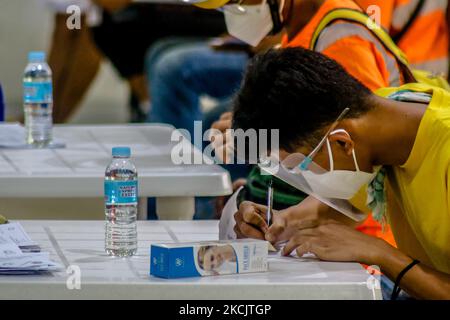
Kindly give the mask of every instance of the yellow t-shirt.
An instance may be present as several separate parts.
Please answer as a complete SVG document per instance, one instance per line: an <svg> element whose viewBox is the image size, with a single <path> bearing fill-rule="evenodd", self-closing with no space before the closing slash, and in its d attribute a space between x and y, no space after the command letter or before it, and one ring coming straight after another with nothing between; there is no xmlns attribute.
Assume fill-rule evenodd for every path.
<svg viewBox="0 0 450 320"><path fill-rule="evenodd" d="M450 273L450 93L441 89L422 84L409 84L398 88L384 88L377 91L378 95L385 97L401 90L408 90L418 92L425 92L432 95L432 99L421 121L414 144L409 157L404 165L387 168L386 194L387 200L387 217L399 249L411 256L433 267L442 272ZM356 207L361 201L353 202Z"/></svg>

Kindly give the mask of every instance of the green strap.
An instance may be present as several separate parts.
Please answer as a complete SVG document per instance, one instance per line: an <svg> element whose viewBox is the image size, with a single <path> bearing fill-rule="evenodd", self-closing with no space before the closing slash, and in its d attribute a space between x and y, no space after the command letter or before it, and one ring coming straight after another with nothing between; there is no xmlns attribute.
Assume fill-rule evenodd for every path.
<svg viewBox="0 0 450 320"><path fill-rule="evenodd" d="M318 39L321 33L328 25L337 20L345 20L358 23L366 26L385 47L388 50L393 54L400 63L407 67L409 64L406 56L403 52L394 42L388 33L381 27L375 24L372 19L362 12L352 9L336 9L329 12L320 22L313 35L310 46L311 51L315 49Z"/></svg>

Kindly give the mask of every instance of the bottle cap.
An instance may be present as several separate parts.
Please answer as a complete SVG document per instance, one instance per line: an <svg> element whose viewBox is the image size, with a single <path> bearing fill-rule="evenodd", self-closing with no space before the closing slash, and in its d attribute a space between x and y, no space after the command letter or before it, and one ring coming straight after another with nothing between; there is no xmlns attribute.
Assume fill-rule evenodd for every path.
<svg viewBox="0 0 450 320"><path fill-rule="evenodd" d="M131 151L129 147L113 147L112 150L112 156L115 157L130 157L131 153Z"/></svg>
<svg viewBox="0 0 450 320"><path fill-rule="evenodd" d="M45 52L37 51L31 51L33 52L29 52L28 57L29 62L45 62L46 60L46 56Z"/></svg>

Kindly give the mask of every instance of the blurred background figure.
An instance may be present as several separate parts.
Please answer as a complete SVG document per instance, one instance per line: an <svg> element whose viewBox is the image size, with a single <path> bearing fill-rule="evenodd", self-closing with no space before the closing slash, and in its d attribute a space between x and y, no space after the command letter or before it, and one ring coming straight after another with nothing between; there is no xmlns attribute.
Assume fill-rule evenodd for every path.
<svg viewBox="0 0 450 320"><path fill-rule="evenodd" d="M146 74L149 80L148 86L152 96L152 109L147 118L149 122L157 122L168 123L176 127L188 130L193 143L194 121L202 121L202 131L209 129L214 121L218 119L223 112L229 110L231 103L231 96L238 88L241 82L243 73L250 55L250 50L249 46L229 36L223 36L215 39L167 38L159 41L149 48L146 58ZM214 198L196 198L196 218L210 219L215 217L217 204ZM226 165L233 180L246 176L248 172L248 166L242 165ZM203 148L206 143L196 147Z"/></svg>
<svg viewBox="0 0 450 320"><path fill-rule="evenodd" d="M50 48L49 63L53 71L54 87L54 123L67 122L77 109L98 72L103 57L110 61L122 79L128 84L129 92L130 122L143 122L150 110L150 99L147 87L147 80L144 74L144 58L148 47L161 38L175 36L195 39L216 36L226 31L223 15L219 12L203 10L192 6L175 4L137 3L130 0L42 0L55 14L53 35ZM74 4L81 9L81 28L71 29L67 27L67 22L73 13L67 13L67 8Z"/></svg>
<svg viewBox="0 0 450 320"><path fill-rule="evenodd" d="M370 15L374 15L374 5L381 9L381 23L384 28L389 31L390 35L400 48L406 54L413 69L425 70L448 77L449 67L448 55L449 51L449 42L448 19L447 11L448 9L448 0L354 0Z"/></svg>
<svg viewBox="0 0 450 320"><path fill-rule="evenodd" d="M21 94L18 89L27 51L50 48L49 63L53 71L54 87L54 123L73 121L76 112L83 104L88 92L102 76L101 66L110 63L121 77L108 75L108 82L103 84L103 90L91 90L103 103L89 103L89 112L80 122L162 122L187 129L193 134L193 124L195 120L203 120L203 130L209 129L211 124L224 112L229 111L231 98L241 82L243 71L252 55L280 43L280 38L267 38L264 45L254 48L234 38L228 36L223 13L215 10L206 10L180 2L171 4L138 2L131 0L35 0L25 4L15 5L4 2L0 11L0 36L16 32L14 22L10 15L23 20L8 54L0 51L0 58L11 61L11 66L0 71L5 90L8 94L8 109L22 110ZM370 15L374 14L372 5L378 6L382 25L407 55L414 68L424 69L448 76L448 49L447 0L354 0ZM72 13L67 13L67 7L77 5L81 11L81 29L69 29L66 24ZM47 24L52 31L48 46L34 29ZM234 179L247 176L248 168L227 167ZM111 121L111 114L122 106L129 111L118 120ZM45 4L45 15L33 11L33 3ZM206 216L211 208L197 211ZM53 21L48 20L48 9L51 10ZM4 14L16 6L16 13ZM118 99L117 92L122 93L123 99Z"/></svg>
<svg viewBox="0 0 450 320"><path fill-rule="evenodd" d="M218 120L221 114L230 110L230 100L240 85L247 62L255 53L264 51L277 45L281 42L281 34L267 37L256 48L228 35L215 38L194 41L184 38L168 38L160 41L150 48L146 58L146 71L149 82L149 90L152 94L152 108L147 120L151 122L160 122L169 123L176 127L188 130L192 138L194 121L203 121L203 129L208 130L214 121ZM212 98L212 101L205 98Z"/></svg>
<svg viewBox="0 0 450 320"><path fill-rule="evenodd" d="M148 117L148 122L159 122L168 123L176 127L188 130L193 141L194 121L202 121L202 131L208 130L214 122L218 120L222 113L230 111L232 97L240 85L247 62L255 53L266 50L279 44L281 40L281 34L267 37L258 47L254 48L247 44L228 35L210 39L166 38L151 46L146 57L146 73L149 80L149 90L152 94L152 109ZM209 219L220 213L225 199L221 197L216 200L209 198L201 198L196 200L196 216ZM247 165L233 164L228 164L223 166L229 171L236 188L242 184L240 178L247 177L251 167ZM201 148L206 146L206 141L203 146L196 146Z"/></svg>
<svg viewBox="0 0 450 320"><path fill-rule="evenodd" d="M133 3L129 0L94 0L103 10L101 24L92 29L96 45L112 63L120 75L129 84L130 94L129 104L131 108L131 122L143 122L150 110L151 106L149 93L147 89L147 82L144 72L144 63L146 50L159 39L170 36L196 39L217 36L226 31L223 15L219 12L204 10L192 6L179 4Z"/></svg>
<svg viewBox="0 0 450 320"><path fill-rule="evenodd" d="M92 40L90 27L98 24L100 20L98 8L88 0L44 0L55 13L54 18L54 27L48 62L53 73L53 84L54 88L53 95L54 102L53 117L54 123L65 123L77 109L96 76L101 64L102 57ZM77 6L81 11L80 28L71 29L66 25L73 13L67 13L67 8L72 5Z"/></svg>
<svg viewBox="0 0 450 320"><path fill-rule="evenodd" d="M148 116L148 121L169 123L176 127L188 130L192 138L194 133L194 121L203 121L203 129L207 130L220 114L228 110L230 98L240 85L245 67L249 58L250 50L249 46L229 36L212 39L199 39L195 41L184 38L168 38L160 41L150 48L146 60L146 70L149 81L149 90L152 94L152 109ZM207 111L212 114L209 117Z"/></svg>

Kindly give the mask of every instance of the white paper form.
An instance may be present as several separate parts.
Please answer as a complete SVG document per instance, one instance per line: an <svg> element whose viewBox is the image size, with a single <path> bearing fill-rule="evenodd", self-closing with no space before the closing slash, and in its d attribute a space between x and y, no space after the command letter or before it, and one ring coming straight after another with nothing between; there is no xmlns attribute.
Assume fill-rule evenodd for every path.
<svg viewBox="0 0 450 320"><path fill-rule="evenodd" d="M19 223L12 223L14 222L0 225L0 235L4 238L8 239L18 246L25 246L23 247L30 246L35 246L38 244L32 240Z"/></svg>
<svg viewBox="0 0 450 320"><path fill-rule="evenodd" d="M17 257L22 255L22 251L20 250L19 246L15 244L12 240L7 237L0 235L0 259L2 258L6 258Z"/></svg>
<svg viewBox="0 0 450 320"><path fill-rule="evenodd" d="M0 274L3 270L1 269L8 269L8 271L17 270L43 270L48 271L57 270L60 266L56 263L50 261L49 254L48 252L43 252L39 253L34 253L22 254L21 256L4 259L0 259Z"/></svg>
<svg viewBox="0 0 450 320"><path fill-rule="evenodd" d="M8 223L6 224L0 225L0 275L5 274L23 274L34 273L42 271L53 271L61 268L61 266L51 261L48 252L40 252L40 247L33 241L31 239L19 223Z"/></svg>
<svg viewBox="0 0 450 320"><path fill-rule="evenodd" d="M234 214L238 211L237 204L237 198L239 194L243 187L240 187L229 199L225 205L222 211L221 218L219 224L219 240L233 240L237 238L236 234L234 231L234 227L236 223L234 218Z"/></svg>
<svg viewBox="0 0 450 320"><path fill-rule="evenodd" d="M281 251L269 253L268 260L269 264L269 268L278 272L283 271L290 271L293 269L287 265L293 266L292 264L318 261L317 257L313 254L307 253L301 257L297 257L296 251L293 251L290 256L283 256ZM289 276L295 279L323 279L328 277L324 271L320 269L312 268L317 272L308 273L300 275L291 275Z"/></svg>

